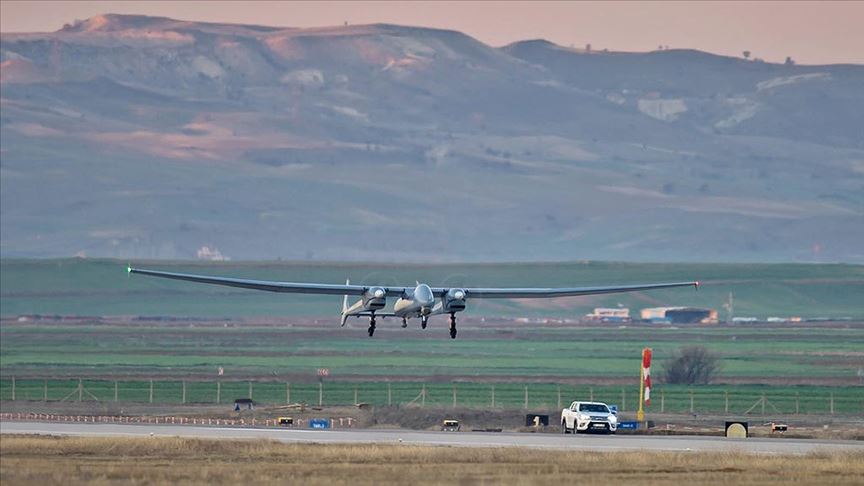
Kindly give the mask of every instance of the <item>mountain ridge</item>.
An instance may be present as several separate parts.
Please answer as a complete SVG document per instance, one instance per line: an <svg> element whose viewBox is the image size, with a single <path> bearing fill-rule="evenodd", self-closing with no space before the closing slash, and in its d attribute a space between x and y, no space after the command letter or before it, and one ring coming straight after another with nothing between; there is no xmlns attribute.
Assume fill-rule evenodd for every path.
<svg viewBox="0 0 864 486"><path fill-rule="evenodd" d="M864 65L798 66L757 62L689 50L667 50L645 53L587 52L535 40L494 48L458 31L384 24L307 29L203 23L162 18L111 15L90 19L53 33L0 35L2 234L0 255L20 257L85 255L126 258L211 258L213 247L227 257L344 260L460 261L561 260L864 261L858 243L864 236Z"/></svg>

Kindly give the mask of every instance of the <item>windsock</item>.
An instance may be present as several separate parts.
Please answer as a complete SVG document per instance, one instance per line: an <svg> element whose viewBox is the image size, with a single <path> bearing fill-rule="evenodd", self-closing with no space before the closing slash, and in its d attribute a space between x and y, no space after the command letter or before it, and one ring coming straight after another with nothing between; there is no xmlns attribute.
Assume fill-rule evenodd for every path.
<svg viewBox="0 0 864 486"><path fill-rule="evenodd" d="M644 398L646 406L650 405L650 391L651 387L650 372L650 368L652 352L651 348L644 348L642 354L642 371L644 383Z"/></svg>

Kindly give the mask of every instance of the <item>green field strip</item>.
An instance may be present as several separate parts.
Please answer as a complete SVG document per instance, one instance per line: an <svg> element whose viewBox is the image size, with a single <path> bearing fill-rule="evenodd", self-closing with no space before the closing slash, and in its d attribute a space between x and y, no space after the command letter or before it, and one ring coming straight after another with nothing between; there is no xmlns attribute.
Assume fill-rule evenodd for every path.
<svg viewBox="0 0 864 486"><path fill-rule="evenodd" d="M638 389L633 386L578 386L550 383L490 383L468 382L442 383L407 382L349 382L297 383L273 381L236 381L224 380L218 387L215 381L186 381L186 403L213 404L218 402L229 404L238 398L248 398L251 382L253 399L260 404L276 405L287 403L289 390L291 403L318 404L320 389L324 405L353 405L356 391L357 402L378 405L394 405L414 404L435 407L452 407L454 387L456 391L457 406L477 408L492 407L493 395L495 408L524 408L526 387L528 391L528 408L558 408L559 402L564 406L574 399L603 401L617 405L625 412L632 412L637 405ZM761 415L761 398L766 397L765 414L830 414L832 399L834 414L864 414L864 387L770 386L697 386L689 387L665 385L655 387L650 412L685 413L722 413L742 414L751 409L751 415ZM48 401L78 401L78 380L18 379L15 384L15 399L25 401L42 401L47 394ZM117 380L116 385L118 402L150 403L150 380ZM152 402L158 404L180 404L183 400L183 381L153 380ZM84 401L113 402L115 394L114 380L82 380ZM0 379L0 400L11 400L12 379Z"/></svg>

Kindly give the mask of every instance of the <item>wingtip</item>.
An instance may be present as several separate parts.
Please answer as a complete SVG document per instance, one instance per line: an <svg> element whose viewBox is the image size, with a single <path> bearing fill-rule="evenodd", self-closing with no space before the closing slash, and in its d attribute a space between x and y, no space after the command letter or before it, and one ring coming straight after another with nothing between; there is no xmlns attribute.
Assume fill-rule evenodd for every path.
<svg viewBox="0 0 864 486"><path fill-rule="evenodd" d="M695 289L698 290L699 290L700 285L701 285L700 281L695 281L694 284Z"/></svg>
<svg viewBox="0 0 864 486"><path fill-rule="evenodd" d="M133 269L131 266L131 264L127 264L126 271L127 269L127 274L131 274Z"/></svg>

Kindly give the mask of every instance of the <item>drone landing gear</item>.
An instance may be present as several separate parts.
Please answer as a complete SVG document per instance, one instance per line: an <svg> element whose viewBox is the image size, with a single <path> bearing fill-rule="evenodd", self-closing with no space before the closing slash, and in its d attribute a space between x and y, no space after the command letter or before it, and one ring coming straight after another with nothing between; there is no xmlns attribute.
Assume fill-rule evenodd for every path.
<svg viewBox="0 0 864 486"><path fill-rule="evenodd" d="M368 333L369 337L373 337L376 327L376 320L374 316L373 315L370 319L370 324L368 329Z"/></svg>
<svg viewBox="0 0 864 486"><path fill-rule="evenodd" d="M456 322L456 320L455 313L451 313L450 316L450 324L449 328L450 334L451 339L455 339L457 335Z"/></svg>

